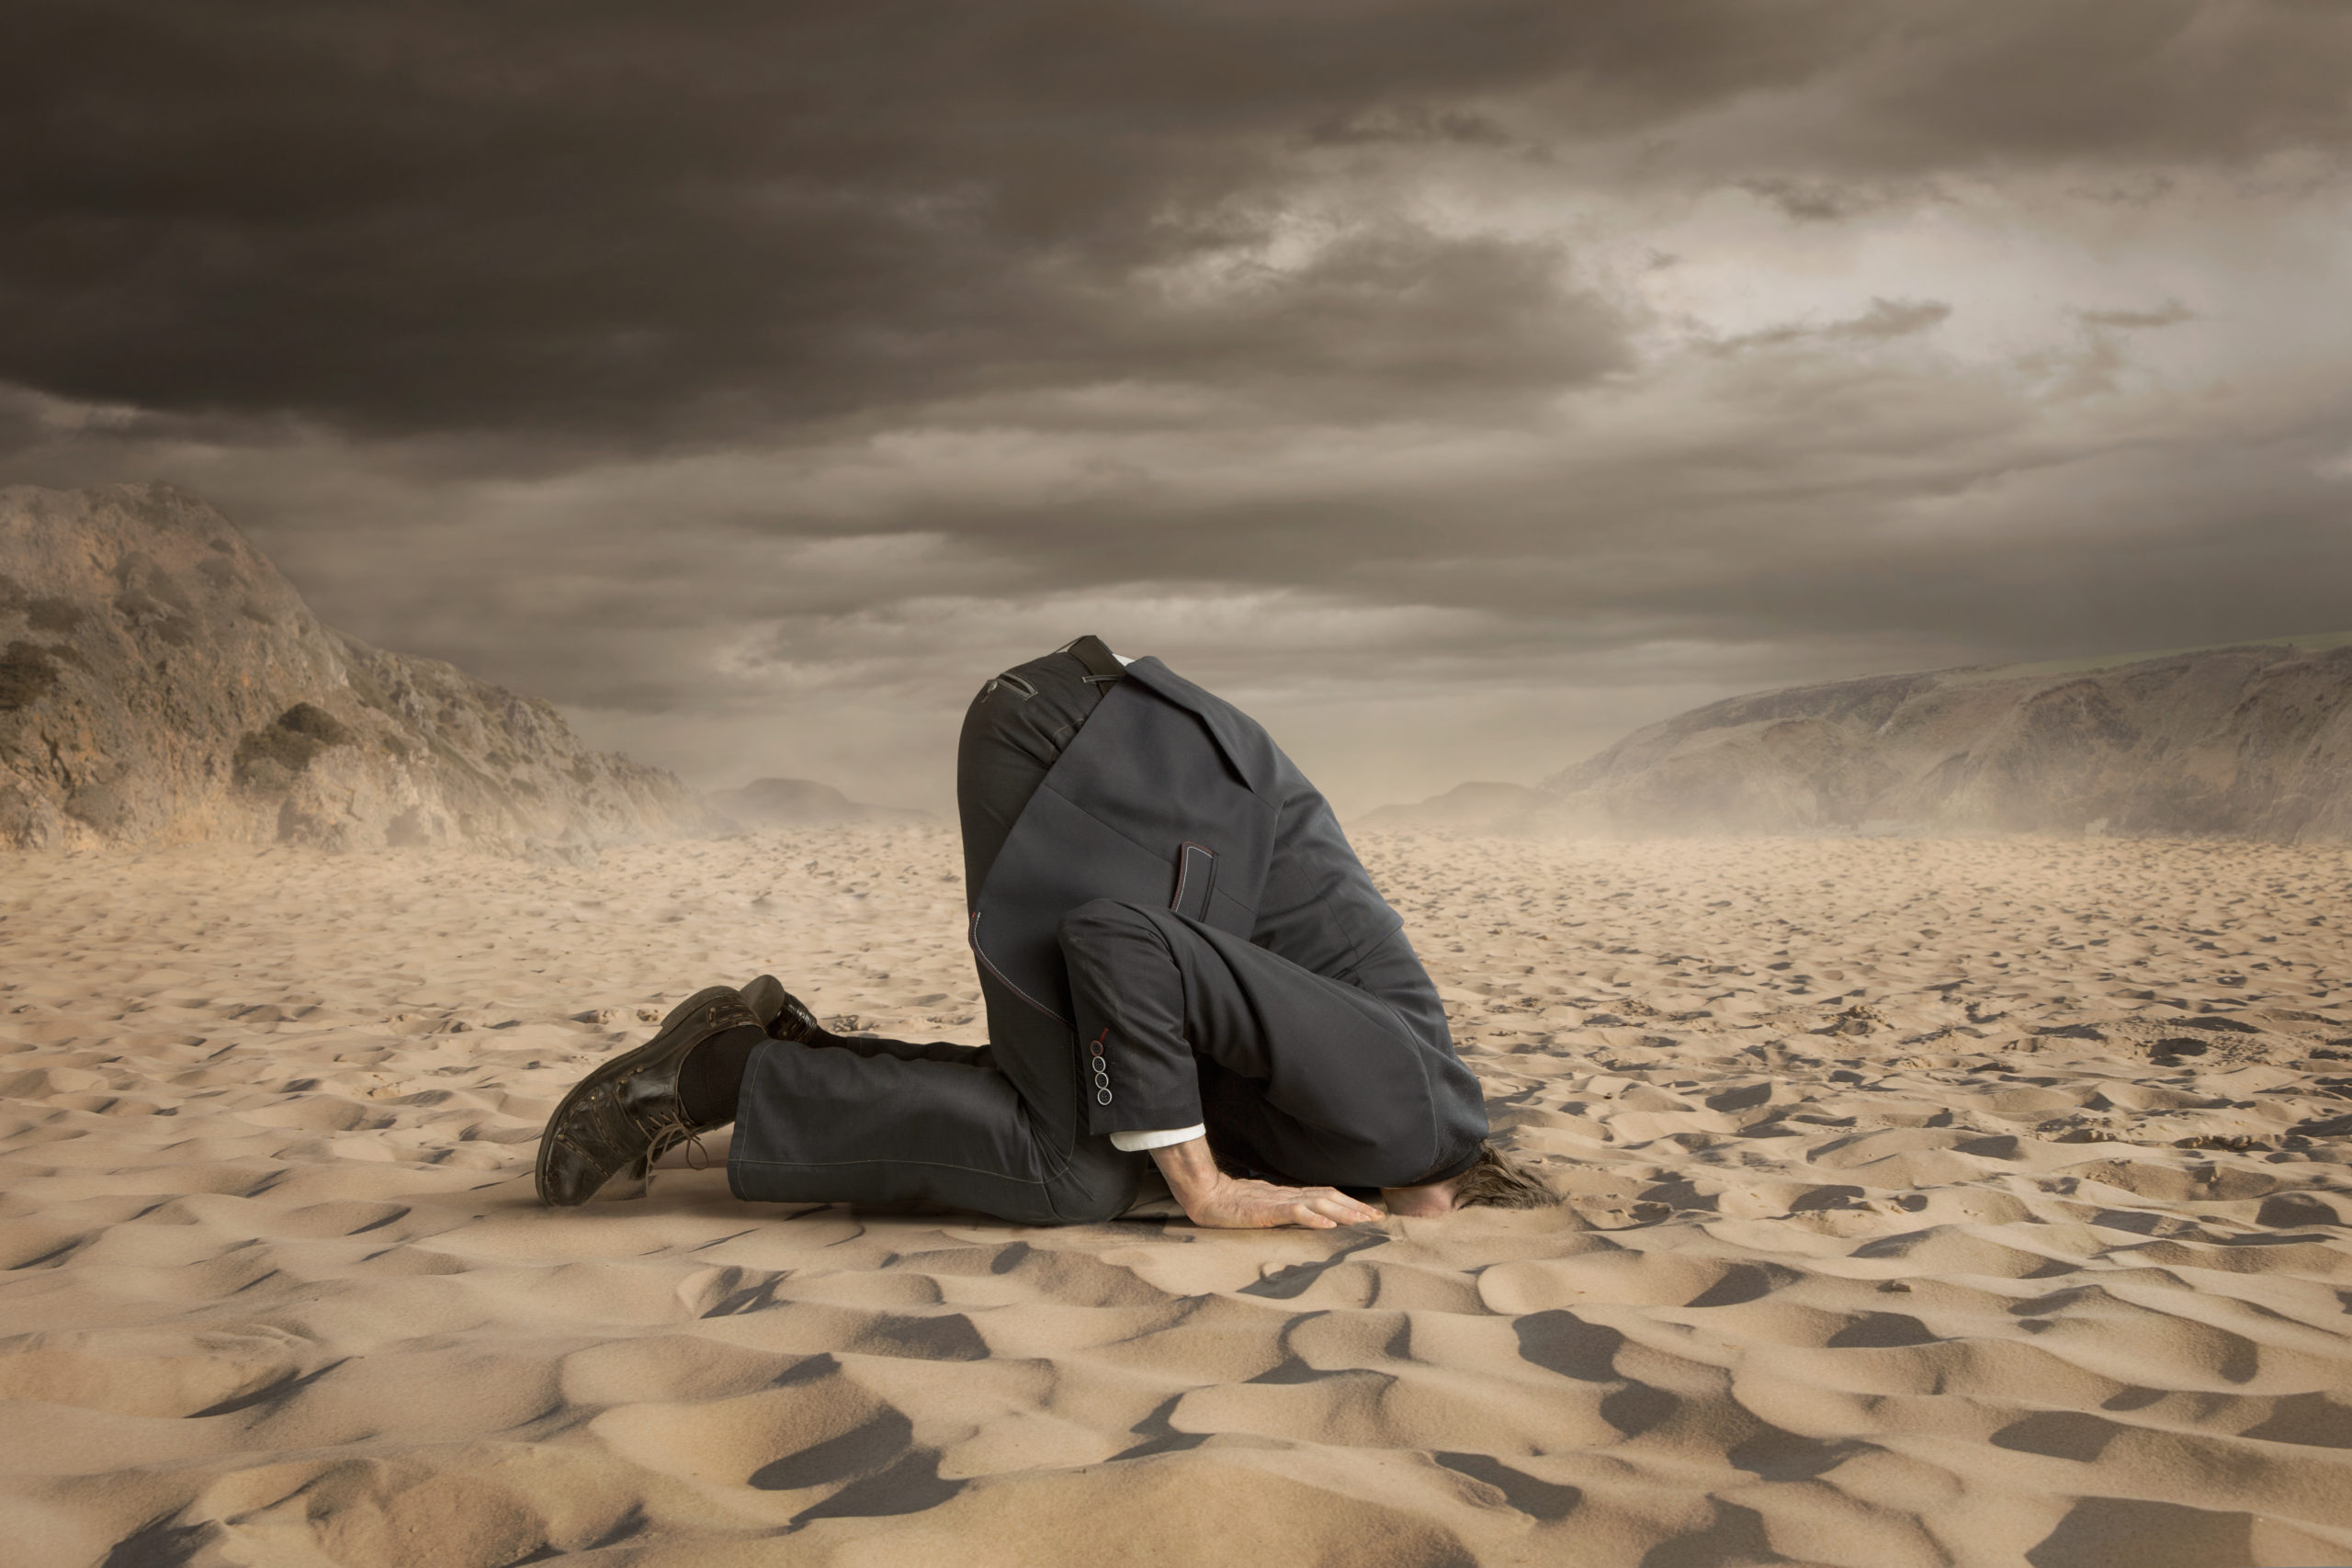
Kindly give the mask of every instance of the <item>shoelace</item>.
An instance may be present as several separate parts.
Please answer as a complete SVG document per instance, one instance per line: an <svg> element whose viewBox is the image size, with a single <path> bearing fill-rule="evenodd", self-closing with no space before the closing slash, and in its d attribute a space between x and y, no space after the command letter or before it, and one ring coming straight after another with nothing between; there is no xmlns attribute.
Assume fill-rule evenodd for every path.
<svg viewBox="0 0 2352 1568"><path fill-rule="evenodd" d="M672 1149L683 1144L688 1150L686 1159L689 1169L700 1170L710 1168L710 1156L700 1142L700 1133L675 1114L665 1117L652 1128L648 1152L645 1157L649 1181L653 1164Z"/></svg>

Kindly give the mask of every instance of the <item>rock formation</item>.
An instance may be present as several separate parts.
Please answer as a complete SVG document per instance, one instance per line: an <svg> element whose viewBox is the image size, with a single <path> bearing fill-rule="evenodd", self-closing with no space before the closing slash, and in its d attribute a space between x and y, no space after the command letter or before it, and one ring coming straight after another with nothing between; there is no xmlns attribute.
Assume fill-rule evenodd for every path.
<svg viewBox="0 0 2352 1568"><path fill-rule="evenodd" d="M927 818L928 813L855 803L833 786L799 779L761 778L738 790L714 792L707 797L713 811L746 829L812 826L851 821L885 820L914 821Z"/></svg>
<svg viewBox="0 0 2352 1568"><path fill-rule="evenodd" d="M2304 645L2251 645L2196 650L2105 665L1984 667L1860 679L1727 699L1647 728L1538 786L1546 799L1521 822L1619 832L2106 833L2139 836L2222 836L2290 841L2352 838L2352 645L2333 637Z"/></svg>
<svg viewBox="0 0 2352 1568"><path fill-rule="evenodd" d="M291 842L341 850L437 843L584 859L597 844L700 828L701 802L671 773L583 747L550 705L482 682L443 662L379 650L322 626L284 577L214 508L169 485L124 485L74 491L0 488L0 845L25 848L166 844L204 840Z"/></svg>

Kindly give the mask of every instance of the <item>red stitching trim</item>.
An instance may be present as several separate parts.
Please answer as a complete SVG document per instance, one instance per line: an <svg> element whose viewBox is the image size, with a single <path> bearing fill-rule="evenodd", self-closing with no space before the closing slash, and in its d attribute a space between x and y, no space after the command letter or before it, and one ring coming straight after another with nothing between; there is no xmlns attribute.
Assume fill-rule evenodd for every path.
<svg viewBox="0 0 2352 1568"><path fill-rule="evenodd" d="M1193 859L1185 851L1199 849L1213 867L1216 856L1216 852L1208 847L1191 840L1180 841L1179 857L1179 880L1170 907L1171 911L1182 912Z"/></svg>
<svg viewBox="0 0 2352 1568"><path fill-rule="evenodd" d="M981 912L977 910L973 913L967 933L967 942L978 962L997 976L1015 996L1067 1029L1070 1022L1048 1006L1030 997L991 961L978 943L978 933Z"/></svg>

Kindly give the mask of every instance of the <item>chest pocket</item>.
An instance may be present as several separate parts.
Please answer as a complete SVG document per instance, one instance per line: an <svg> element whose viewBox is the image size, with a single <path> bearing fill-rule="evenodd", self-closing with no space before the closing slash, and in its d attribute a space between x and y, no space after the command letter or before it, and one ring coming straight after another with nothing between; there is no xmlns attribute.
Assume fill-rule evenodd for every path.
<svg viewBox="0 0 2352 1568"><path fill-rule="evenodd" d="M1190 919L1205 921L1215 878L1216 856L1214 851L1187 840L1181 847L1178 857L1176 884L1170 906L1174 912Z"/></svg>

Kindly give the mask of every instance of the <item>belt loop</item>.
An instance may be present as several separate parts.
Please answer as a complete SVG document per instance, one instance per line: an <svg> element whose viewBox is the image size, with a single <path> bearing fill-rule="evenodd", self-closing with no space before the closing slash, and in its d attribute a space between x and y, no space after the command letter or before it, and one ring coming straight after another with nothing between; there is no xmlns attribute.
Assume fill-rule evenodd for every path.
<svg viewBox="0 0 2352 1568"><path fill-rule="evenodd" d="M1079 660L1088 671L1086 679L1091 682L1104 684L1114 682L1125 677L1124 668L1104 642L1092 633L1073 640L1059 651L1068 652Z"/></svg>

